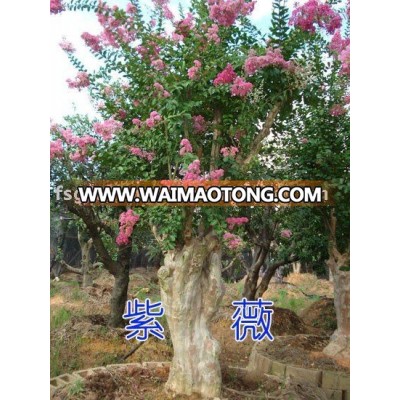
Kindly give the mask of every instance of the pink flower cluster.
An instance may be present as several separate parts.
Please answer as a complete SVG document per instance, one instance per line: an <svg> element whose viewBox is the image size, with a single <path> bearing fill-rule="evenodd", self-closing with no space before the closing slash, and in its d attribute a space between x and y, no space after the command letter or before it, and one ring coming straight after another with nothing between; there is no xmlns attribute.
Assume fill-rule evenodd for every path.
<svg viewBox="0 0 400 400"><path fill-rule="evenodd" d="M234 71L232 65L228 63L224 70L220 72L214 80L213 82L214 86L225 84L229 84L233 83L237 75Z"/></svg>
<svg viewBox="0 0 400 400"><path fill-rule="evenodd" d="M223 238L225 242L227 247L232 250L236 250L240 249L243 245L243 242L241 238L240 237L229 232L226 232L223 236Z"/></svg>
<svg viewBox="0 0 400 400"><path fill-rule="evenodd" d="M159 59L153 59L151 63L151 64L155 69L159 71L164 70L166 66L162 59L157 58Z"/></svg>
<svg viewBox="0 0 400 400"><path fill-rule="evenodd" d="M316 29L315 25L326 30L328 33L333 34L335 30L341 27L342 19L340 15L332 9L332 7L328 3L323 3L319 0L308 0L305 4L298 7L294 10L289 21L289 24L299 28L304 31L314 33Z"/></svg>
<svg viewBox="0 0 400 400"><path fill-rule="evenodd" d="M188 69L188 75L189 79L193 80L197 78L198 76L199 71L202 65L200 61L196 60L194 62L194 66Z"/></svg>
<svg viewBox="0 0 400 400"><path fill-rule="evenodd" d="M50 159L58 158L62 157L64 150L63 148L61 139L56 139L58 140L52 141L50 143Z"/></svg>
<svg viewBox="0 0 400 400"><path fill-rule="evenodd" d="M154 85L153 85L156 90L157 94L159 94L165 98L170 97L170 93L166 90L164 88L159 82L155 82Z"/></svg>
<svg viewBox="0 0 400 400"><path fill-rule="evenodd" d="M340 104L336 104L329 110L330 115L334 116L338 116L342 115L346 113L346 109L341 105Z"/></svg>
<svg viewBox="0 0 400 400"><path fill-rule="evenodd" d="M201 165L200 160L196 159L198 160L194 160L188 167L186 171L184 171L183 181L184 180L199 180L201 177L201 172L200 167Z"/></svg>
<svg viewBox="0 0 400 400"><path fill-rule="evenodd" d="M253 88L253 84L249 82L247 82L241 77L237 77L233 83L230 90L232 95L232 96L236 96L245 97Z"/></svg>
<svg viewBox="0 0 400 400"><path fill-rule="evenodd" d="M206 128L206 123L205 118L201 115L197 115L192 117L193 127L195 133L201 133L205 132Z"/></svg>
<svg viewBox="0 0 400 400"><path fill-rule="evenodd" d="M147 126L147 127L152 128L155 126L157 122L161 121L162 118L160 114L157 113L159 112L153 111L150 114L150 116L145 122Z"/></svg>
<svg viewBox="0 0 400 400"><path fill-rule="evenodd" d="M127 43L134 41L136 37L136 31L133 29L134 23L132 16L130 16L125 20L115 17L115 12L119 10L117 6L110 8L107 4L100 2L97 15L99 22L104 29L98 37L101 41L103 45L107 45L115 47L119 47L118 40Z"/></svg>
<svg viewBox="0 0 400 400"><path fill-rule="evenodd" d="M85 72L79 72L74 80L68 79L67 78L68 87L71 88L75 88L79 90L81 90L81 89L89 86L90 84L89 75Z"/></svg>
<svg viewBox="0 0 400 400"><path fill-rule="evenodd" d="M97 36L89 34L91 33L85 32L84 32L81 36L87 46L91 48L94 52L99 52L102 50L101 39Z"/></svg>
<svg viewBox="0 0 400 400"><path fill-rule="evenodd" d="M71 42L67 41L65 37L63 37L61 42L59 44L62 50L63 50L68 53L72 53L75 52L76 49L74 47Z"/></svg>
<svg viewBox="0 0 400 400"><path fill-rule="evenodd" d="M162 7L165 5L168 5L169 1L170 0L152 0L152 2L153 2L155 6Z"/></svg>
<svg viewBox="0 0 400 400"><path fill-rule="evenodd" d="M87 155L87 148L89 145L93 145L97 143L97 139L89 135L80 136L74 135L71 129L68 128L61 131L61 134L67 144L71 146L77 146L74 152L69 155L70 159L75 162L85 162Z"/></svg>
<svg viewBox="0 0 400 400"><path fill-rule="evenodd" d="M168 6L169 5L164 5L162 8L163 13L166 19L173 21L174 19L175 18L173 13Z"/></svg>
<svg viewBox="0 0 400 400"><path fill-rule="evenodd" d="M228 229L230 230L234 229L235 226L239 226L245 224L249 222L249 219L246 217L228 217L226 220L226 221L228 225Z"/></svg>
<svg viewBox="0 0 400 400"><path fill-rule="evenodd" d="M292 235L292 231L288 229L283 229L285 230L282 230L280 235L281 235L282 238L290 238Z"/></svg>
<svg viewBox="0 0 400 400"><path fill-rule="evenodd" d="M222 169L218 169L216 170L212 170L207 178L208 179L213 180L217 180L221 179L224 175L224 170Z"/></svg>
<svg viewBox="0 0 400 400"><path fill-rule="evenodd" d="M94 123L93 128L96 133L101 135L105 141L111 140L114 134L115 134L122 130L123 126L123 123L115 120L111 117L103 122L98 122Z"/></svg>
<svg viewBox="0 0 400 400"><path fill-rule="evenodd" d="M132 154L148 161L149 162L151 162L154 158L155 154L152 152L148 152L137 147L131 147L129 150Z"/></svg>
<svg viewBox="0 0 400 400"><path fill-rule="evenodd" d="M348 38L343 39L341 35L339 28L338 30L336 30L333 36L329 45L329 49L336 55L339 55L350 43L350 39Z"/></svg>
<svg viewBox="0 0 400 400"><path fill-rule="evenodd" d="M220 150L220 152L223 156L224 157L235 157L235 156L239 151L239 149L238 148L234 146L229 146L231 147L225 147Z"/></svg>
<svg viewBox="0 0 400 400"><path fill-rule="evenodd" d="M217 24L212 24L211 27L209 27L207 31L206 36L209 41L212 41L218 44L222 41L221 40L218 34L219 32L219 28Z"/></svg>
<svg viewBox="0 0 400 400"><path fill-rule="evenodd" d="M340 54L338 58L341 62L342 64L340 72L343 76L344 75L350 76L350 44L346 46L346 47Z"/></svg>
<svg viewBox="0 0 400 400"><path fill-rule="evenodd" d="M187 139L185 138L181 140L180 144L181 148L179 152L180 155L182 156L187 153L192 153L193 150L190 141Z"/></svg>
<svg viewBox="0 0 400 400"><path fill-rule="evenodd" d="M194 25L194 17L192 13L187 13L186 17L182 20L175 23L176 29L175 28L175 33L184 37L188 36L189 32L193 29Z"/></svg>
<svg viewBox="0 0 400 400"><path fill-rule="evenodd" d="M292 70L293 66L292 62L285 60L282 55L280 49L266 48L266 56L256 56L252 52L246 60L244 65L245 73L248 75L252 75L259 70L266 67L270 66L270 65L282 68L283 69Z"/></svg>
<svg viewBox="0 0 400 400"><path fill-rule="evenodd" d="M131 209L126 212L121 213L119 220L120 225L119 229L119 233L116 239L117 246L127 245L132 234L135 226L140 219L139 215L135 214Z"/></svg>
<svg viewBox="0 0 400 400"><path fill-rule="evenodd" d="M236 19L241 15L244 16L249 15L254 9L256 1L245 2L247 0L208 0L209 7L209 17L213 20L224 26L230 26L234 24Z"/></svg>
<svg viewBox="0 0 400 400"><path fill-rule="evenodd" d="M64 7L61 0L50 0L50 13L53 14L57 14L63 11L64 9Z"/></svg>

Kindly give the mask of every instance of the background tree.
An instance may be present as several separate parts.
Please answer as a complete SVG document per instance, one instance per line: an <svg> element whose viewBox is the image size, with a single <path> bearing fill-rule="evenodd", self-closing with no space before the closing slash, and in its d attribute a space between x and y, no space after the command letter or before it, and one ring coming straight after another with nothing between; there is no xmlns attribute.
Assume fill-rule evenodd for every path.
<svg viewBox="0 0 400 400"><path fill-rule="evenodd" d="M82 34L83 39L103 65L99 70L89 74L74 54L70 44L63 42L63 47L79 72L75 79L68 80L69 87L80 90L87 87L103 119L92 125L96 139L96 179L104 175L111 179L163 179L188 181L202 179L248 179L259 166L260 152L271 133L284 125L294 106L306 98L304 90L309 84L305 69L314 41L309 46L307 35L297 30L276 32L278 42L265 44L265 38L246 18L254 9L254 2L240 0L208 1L193 0L188 13L174 16L168 8L168 1L154 0L154 8L149 18L144 17L139 1L131 0L125 10L84 0L77 0L64 4L67 9L94 10L103 29L100 35ZM221 248L223 241L231 250L241 245L240 236L226 230L226 218L235 211L216 207L188 208L135 208L135 213L128 211L120 215L120 232L117 238L119 247L117 261L112 260L102 240L102 235L111 235L110 229L91 207L78 207L71 202L68 207L84 221L101 260L116 277L115 289L126 293L126 262L132 241L131 234L136 214L148 224L164 252L164 264L159 271L161 295L174 347L174 354L167 386L172 392L187 394L197 393L205 397L219 397L221 387L221 377L218 359L219 347L209 332L209 322L218 309L223 293L221 274ZM323 28L340 25L340 16L329 6L324 6L311 24L324 21ZM59 131L53 143L54 155L61 156L69 141ZM87 163L86 145L72 157L74 162ZM275 13L281 6L275 2ZM317 49L322 54L327 48Z"/></svg>

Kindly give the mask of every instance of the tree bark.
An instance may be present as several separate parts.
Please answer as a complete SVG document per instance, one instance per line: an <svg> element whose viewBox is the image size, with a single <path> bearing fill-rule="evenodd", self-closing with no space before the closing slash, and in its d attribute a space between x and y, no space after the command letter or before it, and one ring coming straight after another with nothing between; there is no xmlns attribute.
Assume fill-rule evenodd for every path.
<svg viewBox="0 0 400 400"><path fill-rule="evenodd" d="M93 245L93 241L90 237L89 240L84 240L81 233L79 231L78 235L78 239L80 244L82 257L81 262L81 269L83 278L82 279L82 287L88 287L93 286L93 279L91 273L92 266L90 260L90 251Z"/></svg>
<svg viewBox="0 0 400 400"><path fill-rule="evenodd" d="M178 394L190 395L195 393L206 398L220 397L221 388L221 374L218 356L220 351L219 344L211 335L209 328L210 321L217 311L223 296L224 288L221 276L221 252L219 242L216 236L211 233L203 238L193 238L180 249L176 249L167 253L164 260L164 265L160 268L158 273L161 291L161 297L170 331L174 349L174 353L168 381L166 385L166 390Z"/></svg>
<svg viewBox="0 0 400 400"><path fill-rule="evenodd" d="M127 294L129 282L129 268L121 268L114 276L114 284L112 292L112 296L110 302L110 307L111 309L109 321L109 326L114 327L121 327L125 324L121 316L124 314L127 298Z"/></svg>
<svg viewBox="0 0 400 400"><path fill-rule="evenodd" d="M350 264L350 256L348 251L342 253L338 250L336 242L336 218L333 209L328 226L330 232L329 249L329 258L326 263L333 277L334 291L334 300L337 322L337 328L331 337L330 344L323 350L326 355L350 358L350 272L348 271Z"/></svg>
<svg viewBox="0 0 400 400"><path fill-rule="evenodd" d="M249 300L254 300L256 295L257 288L260 271L261 268L264 263L268 253L269 248L269 244L264 247L257 246L253 251L253 258L251 267L249 272L246 277L243 290L243 297Z"/></svg>
<svg viewBox="0 0 400 400"><path fill-rule="evenodd" d="M271 265L269 265L263 274L261 281L256 290L255 298L261 298L263 294L267 291L269 284L271 280L278 268L284 265L294 262L298 260L298 257L294 256L293 256L289 258L275 263Z"/></svg>

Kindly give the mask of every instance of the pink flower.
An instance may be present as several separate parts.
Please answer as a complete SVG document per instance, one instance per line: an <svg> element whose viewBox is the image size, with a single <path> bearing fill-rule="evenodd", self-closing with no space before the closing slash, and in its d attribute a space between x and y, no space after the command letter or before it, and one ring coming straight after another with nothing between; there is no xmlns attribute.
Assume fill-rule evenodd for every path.
<svg viewBox="0 0 400 400"><path fill-rule="evenodd" d="M294 10L288 24L299 28L304 31L314 33L316 29L315 26L316 25L325 30L331 34L337 29L341 27L342 20L340 15L332 9L332 8L329 4L320 2L319 0L309 0L303 5L298 7Z"/></svg>
<svg viewBox="0 0 400 400"><path fill-rule="evenodd" d="M223 236L223 238L227 247L232 250L236 250L240 249L243 245L243 242L241 238L240 237L229 232L226 232Z"/></svg>
<svg viewBox="0 0 400 400"><path fill-rule="evenodd" d="M206 122L203 116L202 115L192 116L193 126L193 127L196 133L201 133L205 131L206 129Z"/></svg>
<svg viewBox="0 0 400 400"><path fill-rule="evenodd" d="M209 179L212 180L217 180L221 179L224 175L224 170L222 169L218 169L216 170L212 170L209 175Z"/></svg>
<svg viewBox="0 0 400 400"><path fill-rule="evenodd" d="M153 111L150 113L150 117L145 121L146 125L150 128L152 128L157 124L155 123L161 121L162 117L155 111Z"/></svg>
<svg viewBox="0 0 400 400"><path fill-rule="evenodd" d="M227 65L224 70L220 72L214 80L213 82L214 86L220 85L223 84L229 84L233 83L237 75L234 71L232 66L230 65L232 64L227 64Z"/></svg>
<svg viewBox="0 0 400 400"><path fill-rule="evenodd" d="M134 106L137 107L140 105L140 101L138 100L134 100L133 103Z"/></svg>
<svg viewBox="0 0 400 400"><path fill-rule="evenodd" d="M106 107L104 101L99 101L97 104L97 109L100 110L107 108Z"/></svg>
<svg viewBox="0 0 400 400"><path fill-rule="evenodd" d="M234 146L229 146L231 147L225 147L220 150L220 152L223 156L224 157L235 157L235 156L239 151L239 149L238 148Z"/></svg>
<svg viewBox="0 0 400 400"><path fill-rule="evenodd" d="M146 160L149 162L150 162L154 159L155 155L153 152L148 152L137 147L131 147L129 150L131 153L132 154L136 156Z"/></svg>
<svg viewBox="0 0 400 400"><path fill-rule="evenodd" d="M50 0L50 13L53 14L57 14L63 11L64 9L64 7L61 0Z"/></svg>
<svg viewBox="0 0 400 400"><path fill-rule="evenodd" d="M96 52L100 52L102 49L101 43L101 39L97 36L92 35L87 32L84 32L81 36L81 37L84 41L86 45L92 49L92 51Z"/></svg>
<svg viewBox="0 0 400 400"><path fill-rule="evenodd" d="M135 226L138 222L140 220L140 216L136 214L131 210L129 210L120 214L119 221L120 225L119 229L119 233L116 239L117 246L127 245L132 234Z"/></svg>
<svg viewBox="0 0 400 400"><path fill-rule="evenodd" d="M300 141L302 144L307 144L308 143L308 139L306 138L301 138Z"/></svg>
<svg viewBox="0 0 400 400"><path fill-rule="evenodd" d="M209 13L209 17L213 20L224 26L229 26L234 24L236 19L241 15L244 16L249 15L253 11L256 1L247 2L244 0L207 0L210 6Z"/></svg>
<svg viewBox="0 0 400 400"><path fill-rule="evenodd" d="M198 160L194 160L188 167L187 170L183 172L184 174L183 180L196 180L200 179L201 175L200 164L201 166L200 160L196 159Z"/></svg>
<svg viewBox="0 0 400 400"><path fill-rule="evenodd" d="M167 19L171 21L175 20L174 19L174 15L170 9L169 8L166 4L162 6L162 10L165 17Z"/></svg>
<svg viewBox="0 0 400 400"><path fill-rule="evenodd" d="M340 29L336 30L333 36L329 45L329 49L337 56L345 49L350 42L350 38L343 39L341 36Z"/></svg>
<svg viewBox="0 0 400 400"><path fill-rule="evenodd" d="M342 64L341 71L340 69L340 74L348 76L350 76L350 44L340 53L339 57L338 57Z"/></svg>
<svg viewBox="0 0 400 400"><path fill-rule="evenodd" d="M71 88L77 88L78 90L82 90L81 89L89 86L90 84L89 75L85 72L79 72L74 80L68 79L67 78L68 87Z"/></svg>
<svg viewBox="0 0 400 400"><path fill-rule="evenodd" d="M94 123L93 128L96 133L101 135L105 141L111 140L113 135L117 133L122 130L123 126L123 123L119 121L114 120L113 118L110 118L101 123L99 122Z"/></svg>
<svg viewBox="0 0 400 400"><path fill-rule="evenodd" d="M218 35L219 31L219 28L217 24L212 24L212 26L208 28L206 35L207 39L216 43L217 44L218 44L222 41L221 40Z"/></svg>
<svg viewBox="0 0 400 400"><path fill-rule="evenodd" d="M198 77L198 73L202 65L200 61L196 60L194 62L194 66L188 69L188 75L189 79L193 80L197 78Z"/></svg>
<svg viewBox="0 0 400 400"><path fill-rule="evenodd" d="M281 50L277 48L276 49L268 48L267 47L265 56L257 56L252 53L248 57L245 62L244 68L247 75L252 75L259 70L266 67L271 66L279 67L283 69L291 70L293 69L293 65L291 61L285 61L281 53Z"/></svg>
<svg viewBox="0 0 400 400"><path fill-rule="evenodd" d="M64 139L67 144L75 144L75 140L76 136L75 136L70 128L68 128L61 131L61 135L62 135Z"/></svg>
<svg viewBox="0 0 400 400"><path fill-rule="evenodd" d="M164 69L165 69L165 63L160 59L156 59L152 61L151 64L155 69L160 71Z"/></svg>
<svg viewBox="0 0 400 400"><path fill-rule="evenodd" d="M185 153L192 153L192 147L190 141L187 139L185 138L181 140L180 144L181 148L179 153L182 157Z"/></svg>
<svg viewBox="0 0 400 400"><path fill-rule="evenodd" d="M228 225L228 229L231 230L236 226L239 226L245 224L249 222L249 219L246 217L228 217L226 220L226 221Z"/></svg>
<svg viewBox="0 0 400 400"><path fill-rule="evenodd" d="M342 105L336 104L329 110L330 115L334 116L338 116L342 115L346 113L346 110Z"/></svg>
<svg viewBox="0 0 400 400"><path fill-rule="evenodd" d="M69 43L64 36L59 44L62 50L63 50L68 53L72 53L76 50L70 41Z"/></svg>
<svg viewBox="0 0 400 400"><path fill-rule="evenodd" d="M171 35L171 39L175 42L179 42L184 40L184 36L176 33L177 32L173 32Z"/></svg>
<svg viewBox="0 0 400 400"><path fill-rule="evenodd" d="M126 13L129 14L135 14L137 11L136 7L131 3L128 3L126 7Z"/></svg>
<svg viewBox="0 0 400 400"><path fill-rule="evenodd" d="M193 14L187 12L187 16L182 20L175 23L176 28L175 31L176 33L185 37L189 34L190 30L193 28L194 24L193 25L194 18Z"/></svg>
<svg viewBox="0 0 400 400"><path fill-rule="evenodd" d="M108 97L112 96L114 93L114 91L112 87L111 86L107 86L102 90L104 90L104 94Z"/></svg>
<svg viewBox="0 0 400 400"><path fill-rule="evenodd" d="M288 229L284 229L286 230L282 230L280 235L281 235L282 238L290 238L292 235L292 231Z"/></svg>
<svg viewBox="0 0 400 400"><path fill-rule="evenodd" d="M140 127L142 122L141 121L141 120L137 118L133 118L132 121L133 124L138 126L139 127Z"/></svg>
<svg viewBox="0 0 400 400"><path fill-rule="evenodd" d="M243 78L239 77L237 77L231 87L231 92L232 96L237 96L244 97L252 90L253 86L253 84L249 82L246 82Z"/></svg>
<svg viewBox="0 0 400 400"><path fill-rule="evenodd" d="M59 158L63 156L64 150L63 148L61 139L56 139L58 140L52 141L50 143L50 159Z"/></svg>

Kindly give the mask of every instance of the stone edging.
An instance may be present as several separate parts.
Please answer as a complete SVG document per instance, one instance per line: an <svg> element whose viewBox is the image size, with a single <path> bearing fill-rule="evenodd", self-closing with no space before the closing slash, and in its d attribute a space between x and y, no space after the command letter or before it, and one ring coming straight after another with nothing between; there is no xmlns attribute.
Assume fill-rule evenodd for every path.
<svg viewBox="0 0 400 400"><path fill-rule="evenodd" d="M103 371L119 369L128 367L145 368L158 368L168 366L170 366L170 362L145 362L141 363L112 364L103 367L99 367L91 368L84 370L75 371L70 374L65 374L54 377L50 379L50 396L52 396L57 389L64 387L71 384L80 379L83 379L96 373L96 372Z"/></svg>
<svg viewBox="0 0 400 400"><path fill-rule="evenodd" d="M248 379L252 380L254 379L265 378L265 374L273 375L283 379L289 378L294 381L309 383L322 389L327 395L329 400L350 400L350 374L337 371L329 371L317 369L306 368L285 364L274 360L263 354L258 351L258 346L263 344L265 348L265 343L256 343L253 347L246 370Z"/></svg>

